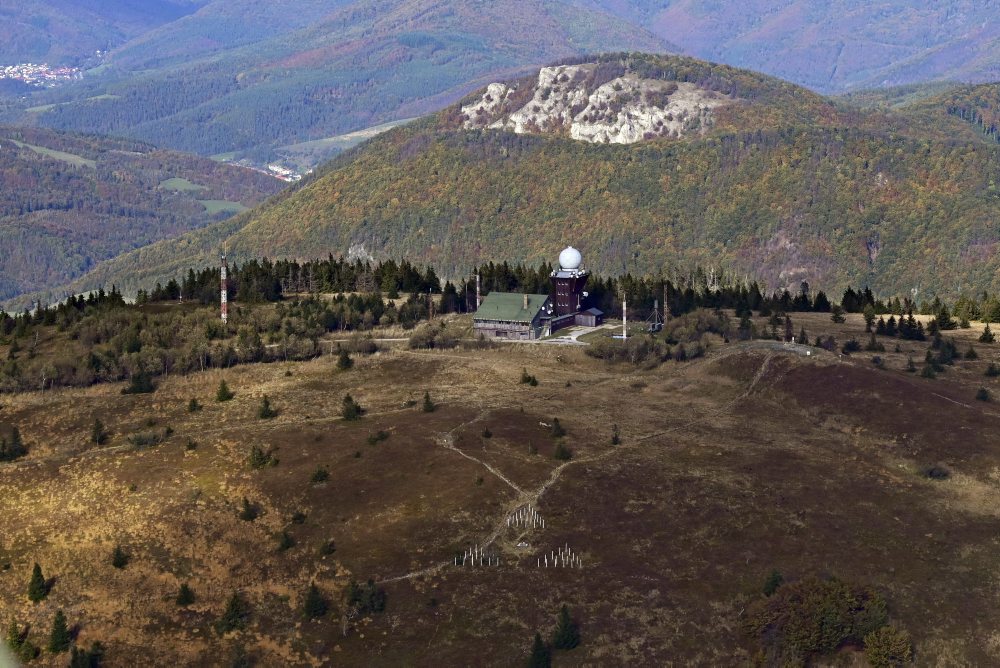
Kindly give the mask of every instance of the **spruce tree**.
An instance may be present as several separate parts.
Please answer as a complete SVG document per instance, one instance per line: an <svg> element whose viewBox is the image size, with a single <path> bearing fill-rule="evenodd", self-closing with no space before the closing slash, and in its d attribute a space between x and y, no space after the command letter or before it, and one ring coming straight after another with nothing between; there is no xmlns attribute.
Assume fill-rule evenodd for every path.
<svg viewBox="0 0 1000 668"><path fill-rule="evenodd" d="M277 416L277 411L272 407L268 396L264 394L261 405L258 411L258 417L261 419L271 419Z"/></svg>
<svg viewBox="0 0 1000 668"><path fill-rule="evenodd" d="M428 391L425 391L425 393L422 407L422 411L426 413L434 412L436 406L431 399Z"/></svg>
<svg viewBox="0 0 1000 668"><path fill-rule="evenodd" d="M71 643L71 638L68 627L66 618L62 610L57 610L50 633L48 648L51 653L56 654L64 652L68 650Z"/></svg>
<svg viewBox="0 0 1000 668"><path fill-rule="evenodd" d="M193 398L189 401L187 410L192 413L200 411L202 408L201 404L198 402L197 398Z"/></svg>
<svg viewBox="0 0 1000 668"><path fill-rule="evenodd" d="M95 418L91 432L91 442L98 445L102 445L106 443L108 435L103 424L100 419Z"/></svg>
<svg viewBox="0 0 1000 668"><path fill-rule="evenodd" d="M245 628L249 615L248 607L238 592L234 592L228 601L225 610L215 624L215 630L219 635L223 635L228 632Z"/></svg>
<svg viewBox="0 0 1000 668"><path fill-rule="evenodd" d="M49 592L45 578L43 576L41 568L38 563L34 563L33 569L27 592L29 600L33 602L38 602L46 598Z"/></svg>
<svg viewBox="0 0 1000 668"><path fill-rule="evenodd" d="M978 340L982 343L993 343L995 340L995 336L992 332L988 322L985 327L984 331Z"/></svg>
<svg viewBox="0 0 1000 668"><path fill-rule="evenodd" d="M549 668L551 665L551 655L549 649L543 641L540 634L536 632L534 639L528 664L528 668Z"/></svg>
<svg viewBox="0 0 1000 668"><path fill-rule="evenodd" d="M572 619L569 612L568 607L564 604L561 608L557 625L552 638L552 644L554 648L567 650L572 649L578 646L580 642L580 635L578 627Z"/></svg>
<svg viewBox="0 0 1000 668"><path fill-rule="evenodd" d="M129 557L120 545L116 545L113 551L111 559L111 565L117 569L123 569L129 564Z"/></svg>
<svg viewBox="0 0 1000 668"><path fill-rule="evenodd" d="M329 607L328 603L314 583L311 583L305 597L303 607L305 616L309 619L314 619L322 617L326 615Z"/></svg>
<svg viewBox="0 0 1000 668"><path fill-rule="evenodd" d="M553 422L551 428L551 432L553 437L558 438L566 435L566 431L562 426L558 418L553 418Z"/></svg>
<svg viewBox="0 0 1000 668"><path fill-rule="evenodd" d="M354 363L347 350L342 348L341 348L338 356L337 367L340 371L345 371L351 368Z"/></svg>
<svg viewBox="0 0 1000 668"><path fill-rule="evenodd" d="M364 409L354 400L350 394L346 394L342 403L342 416L345 421L351 421L360 419Z"/></svg>
<svg viewBox="0 0 1000 668"><path fill-rule="evenodd" d="M229 401L234 398L235 394L229 390L226 380L222 379L217 390L216 397L217 402L224 402Z"/></svg>
<svg viewBox="0 0 1000 668"><path fill-rule="evenodd" d="M184 607L194 603L196 598L194 592L187 583L182 583L179 588L175 601L178 606Z"/></svg>

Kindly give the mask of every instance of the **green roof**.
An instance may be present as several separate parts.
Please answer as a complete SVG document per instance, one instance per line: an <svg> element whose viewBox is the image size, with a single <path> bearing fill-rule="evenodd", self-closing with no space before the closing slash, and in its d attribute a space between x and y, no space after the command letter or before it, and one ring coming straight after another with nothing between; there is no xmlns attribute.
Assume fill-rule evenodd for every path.
<svg viewBox="0 0 1000 668"><path fill-rule="evenodd" d="M495 320L530 323L538 314L548 299L550 295L534 294L528 294L528 308L524 309L524 293L504 293L495 291L488 294L475 314L474 319L479 320Z"/></svg>

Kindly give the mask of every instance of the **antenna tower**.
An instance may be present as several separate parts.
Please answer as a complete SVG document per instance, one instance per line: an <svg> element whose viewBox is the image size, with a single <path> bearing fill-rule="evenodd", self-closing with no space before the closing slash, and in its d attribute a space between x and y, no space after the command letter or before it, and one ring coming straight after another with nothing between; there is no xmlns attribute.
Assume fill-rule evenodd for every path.
<svg viewBox="0 0 1000 668"><path fill-rule="evenodd" d="M228 266L225 250L221 256L220 280L221 282L221 319L224 324L228 324Z"/></svg>

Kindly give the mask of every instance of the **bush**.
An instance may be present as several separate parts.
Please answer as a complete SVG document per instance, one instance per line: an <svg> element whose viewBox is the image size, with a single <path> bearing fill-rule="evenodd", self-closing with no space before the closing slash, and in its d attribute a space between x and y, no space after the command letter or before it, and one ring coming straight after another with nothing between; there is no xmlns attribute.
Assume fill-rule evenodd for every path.
<svg viewBox="0 0 1000 668"><path fill-rule="evenodd" d="M556 460L565 461L569 461L572 457L572 451L565 446L565 444L560 441L556 446L553 456Z"/></svg>
<svg viewBox="0 0 1000 668"><path fill-rule="evenodd" d="M346 421L352 421L360 419L364 412L363 408L352 398L350 394L348 394L343 398L342 405L342 418Z"/></svg>
<svg viewBox="0 0 1000 668"><path fill-rule="evenodd" d="M375 445L380 442L387 440L389 437L389 433L383 430L380 430L375 433L370 433L367 437L367 443L370 445Z"/></svg>
<svg viewBox="0 0 1000 668"><path fill-rule="evenodd" d="M318 467L314 472L311 477L310 482L314 484L325 482L329 479L329 471L324 467Z"/></svg>
<svg viewBox="0 0 1000 668"><path fill-rule="evenodd" d="M294 538L286 531L282 531L278 538L277 550L280 552L284 552L291 548L296 544Z"/></svg>
<svg viewBox="0 0 1000 668"><path fill-rule="evenodd" d="M933 480L944 480L950 478L950 472L946 467L938 465L932 465L934 466L929 466L922 469L922 474L926 477Z"/></svg>
<svg viewBox="0 0 1000 668"><path fill-rule="evenodd" d="M191 413L197 412L202 410L202 406L196 398L191 398L188 404L187 410Z"/></svg>
<svg viewBox="0 0 1000 668"><path fill-rule="evenodd" d="M130 560L129 555L122 549L120 545L116 545L111 556L111 565L117 569L124 569L128 564Z"/></svg>
<svg viewBox="0 0 1000 668"><path fill-rule="evenodd" d="M526 369L523 368L520 380L520 384L528 384L531 386L537 386L538 383L536 377L527 373Z"/></svg>
<svg viewBox="0 0 1000 668"><path fill-rule="evenodd" d="M843 345L841 350L843 354L849 354L860 351L862 349L860 343L856 339L852 338L843 344Z"/></svg>
<svg viewBox="0 0 1000 668"><path fill-rule="evenodd" d="M937 373L932 365L929 364L924 366L919 375L923 378L933 379L936 377Z"/></svg>
<svg viewBox="0 0 1000 668"><path fill-rule="evenodd" d="M912 660L912 643L909 633L904 630L889 626L884 626L871 632L864 637L865 656L872 668L894 668L909 664Z"/></svg>
<svg viewBox="0 0 1000 668"><path fill-rule="evenodd" d="M72 647L69 668L100 668L104 655L104 649L102 644L98 641L92 642L89 650L82 650L75 646Z"/></svg>
<svg viewBox="0 0 1000 668"><path fill-rule="evenodd" d="M783 583L784 579L781 573L777 570L773 570L765 581L761 592L768 597L772 596Z"/></svg>
<svg viewBox="0 0 1000 668"><path fill-rule="evenodd" d="M360 614L367 614L381 612L385 611L386 603L386 594L384 590L376 586L373 580L369 579L365 585L360 585L352 579L349 583L346 596L348 605L356 608Z"/></svg>
<svg viewBox="0 0 1000 668"><path fill-rule="evenodd" d="M991 401L991 394L987 388L981 387L976 391L975 399L980 401L987 402Z"/></svg>
<svg viewBox="0 0 1000 668"><path fill-rule="evenodd" d="M17 427L13 428L9 437L0 437L0 462L7 462L16 460L26 455L28 451L22 440L19 430Z"/></svg>
<svg viewBox="0 0 1000 668"><path fill-rule="evenodd" d="M963 357L967 360L977 360L979 356L975 350L971 345L965 353Z"/></svg>
<svg viewBox="0 0 1000 668"><path fill-rule="evenodd" d="M144 372L141 372L133 375L128 386L123 389L121 393L126 395L133 394L145 394L154 392L156 389L149 374Z"/></svg>
<svg viewBox="0 0 1000 668"><path fill-rule="evenodd" d="M886 603L878 593L866 587L851 586L837 579L822 580L814 576L779 587L772 596L755 601L748 607L742 620L745 630L762 644L772 657L797 656L806 659L811 655L831 652L847 641L861 641L869 634L885 625L887 621Z"/></svg>
<svg viewBox="0 0 1000 668"><path fill-rule="evenodd" d="M553 422L551 428L551 433L554 438L557 438L565 436L567 432L562 426L558 418L553 418Z"/></svg>
<svg viewBox="0 0 1000 668"><path fill-rule="evenodd" d="M242 507L238 517L244 521L254 521L259 517L260 511L257 505L252 503L244 496L242 499Z"/></svg>
<svg viewBox="0 0 1000 668"><path fill-rule="evenodd" d="M271 451L264 451L259 445L253 445L248 456L248 464L251 469L258 470L270 466L276 466L278 461L273 455Z"/></svg>
<svg viewBox="0 0 1000 668"><path fill-rule="evenodd" d="M1000 376L1000 367L998 367L996 363L991 362L988 366L985 371L985 375L988 377L995 377Z"/></svg>
<svg viewBox="0 0 1000 668"><path fill-rule="evenodd" d="M490 439L493 435L491 431L488 427L485 427L482 432L482 437L485 439Z"/></svg>
<svg viewBox="0 0 1000 668"><path fill-rule="evenodd" d="M226 402L232 400L235 395L229 388L225 380L223 378L217 390L216 397L216 402Z"/></svg>

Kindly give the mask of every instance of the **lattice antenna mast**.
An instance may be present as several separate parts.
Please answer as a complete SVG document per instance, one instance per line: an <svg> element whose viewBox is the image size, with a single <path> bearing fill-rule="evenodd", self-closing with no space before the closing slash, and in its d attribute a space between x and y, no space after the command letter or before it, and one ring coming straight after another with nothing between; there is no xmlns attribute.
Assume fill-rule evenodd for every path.
<svg viewBox="0 0 1000 668"><path fill-rule="evenodd" d="M221 319L224 324L228 324L228 264L225 249L221 256L220 278L221 286Z"/></svg>

